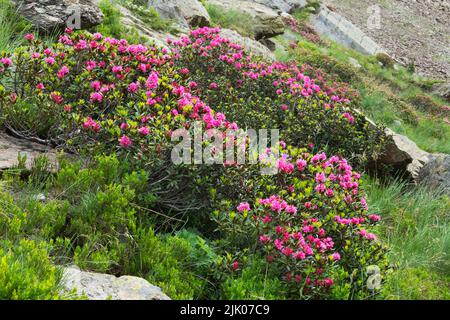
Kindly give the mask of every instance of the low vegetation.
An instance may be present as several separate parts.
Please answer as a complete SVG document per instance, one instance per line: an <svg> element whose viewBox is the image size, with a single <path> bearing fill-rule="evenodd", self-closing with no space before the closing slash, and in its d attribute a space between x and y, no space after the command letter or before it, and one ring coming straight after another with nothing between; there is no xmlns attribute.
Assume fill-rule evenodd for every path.
<svg viewBox="0 0 450 320"><path fill-rule="evenodd" d="M100 3L106 21L92 32L67 30L51 43L27 32L1 11L11 33L0 40L7 44L0 57L0 127L21 137L55 146L67 153L58 157L57 164L44 157L37 158L31 168L25 168L25 157L19 156L17 167L0 172L0 299L84 299L62 289L62 265L75 264L85 270L143 277L174 299L449 299L449 199L443 192L411 187L403 182L371 178L360 172L369 160L376 158L383 145L381 130L372 129L356 107L374 119L398 131L407 130L420 146L427 144L427 150L448 152L448 125L441 121L441 101L427 92L428 83L404 69L378 63L379 57L364 57L322 39L306 25L307 15L298 12L296 21L286 21L299 39L282 57L292 61L269 63L249 55L239 46L220 36L218 28L201 28L168 43L172 51L147 45L136 33L127 33L120 21L120 12L108 0ZM280 128L282 142L256 154L263 163L245 166L234 162L206 166L174 163L169 159L174 146L173 133L181 127L193 135L196 125L221 132L243 128ZM218 11L205 3L215 24L238 29L242 16ZM260 175L275 152L282 155L274 164L276 175ZM146 11L149 25L162 23L161 31L168 27L154 12ZM349 55L360 62L362 70L348 64ZM209 148L205 156L223 156ZM242 147L235 139L221 143ZM203 147L212 147L209 139Z"/></svg>

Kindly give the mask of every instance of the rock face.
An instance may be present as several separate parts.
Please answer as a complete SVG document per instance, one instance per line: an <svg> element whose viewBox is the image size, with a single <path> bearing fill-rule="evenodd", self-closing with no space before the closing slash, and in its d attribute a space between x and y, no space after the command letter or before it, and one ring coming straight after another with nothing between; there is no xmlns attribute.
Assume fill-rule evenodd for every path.
<svg viewBox="0 0 450 320"><path fill-rule="evenodd" d="M95 3L95 1L87 0L40 0L36 1L24 0L14 0L20 13L35 26L41 30L50 32L56 29L62 29L66 27L70 27L76 29L85 29L100 24L103 19L103 14Z"/></svg>
<svg viewBox="0 0 450 320"><path fill-rule="evenodd" d="M64 269L64 289L69 290L77 289L78 294L84 293L89 300L104 300L108 299L117 300L170 300L170 298L162 292L160 288L152 285L144 279L131 276L116 277L112 275L81 271L76 267L68 267Z"/></svg>
<svg viewBox="0 0 450 320"><path fill-rule="evenodd" d="M432 90L434 94L439 96L444 99L448 102L450 102L450 83L441 83L433 85Z"/></svg>
<svg viewBox="0 0 450 320"><path fill-rule="evenodd" d="M450 195L450 155L444 154L431 154L422 150L412 141L406 137L395 133L391 129L386 129L386 133L388 140L384 153L378 160L378 164L383 164L391 166L399 172L404 174L404 177L409 179L418 184L424 185L436 189L444 189Z"/></svg>
<svg viewBox="0 0 450 320"><path fill-rule="evenodd" d="M193 27L200 27L209 26L210 22L210 18L208 13L203 5L197 0L149 0L148 5L155 8L158 12L162 18L175 20L178 24L184 28Z"/></svg>
<svg viewBox="0 0 450 320"><path fill-rule="evenodd" d="M292 13L295 9L301 8L307 5L307 1L305 0L249 0L266 6L272 9L279 11L288 13Z"/></svg>
<svg viewBox="0 0 450 320"><path fill-rule="evenodd" d="M394 133L391 129L386 129L386 135L388 139L384 153L378 161L383 164L389 165L396 169L397 171L406 173L408 178L416 180L423 165L428 162L430 158L430 154L422 150L412 141L408 138L402 135Z"/></svg>
<svg viewBox="0 0 450 320"><path fill-rule="evenodd" d="M432 154L428 162L424 164L417 178L417 180L419 183L427 185L433 188L441 188L445 189L448 194L450 194L450 156L446 154Z"/></svg>
<svg viewBox="0 0 450 320"><path fill-rule="evenodd" d="M285 27L282 19L280 15L277 11L266 6L255 2L238 0L210 0L209 3L222 7L226 10L237 10L241 12L246 13L255 19L253 28L255 35L255 39L257 40L265 38L270 38L284 33Z"/></svg>
<svg viewBox="0 0 450 320"><path fill-rule="evenodd" d="M120 10L121 16L121 23L127 27L134 28L139 34L141 36L151 39L157 46L162 47L169 49L167 45L166 39L172 36L168 33L164 33L157 31L148 28L146 23L142 21L139 17L135 15L126 8L119 4L115 4L116 8Z"/></svg>
<svg viewBox="0 0 450 320"><path fill-rule="evenodd" d="M220 33L221 37L227 38L231 40L232 42L240 45L253 54L264 57L266 59L273 61L275 60L275 56L268 47L257 41L249 38L241 36L240 34L235 31L228 29L221 29Z"/></svg>
<svg viewBox="0 0 450 320"><path fill-rule="evenodd" d="M18 161L18 153L22 156L26 155L27 159L26 164L27 168L31 167L35 158L39 156L44 155L48 156L51 163L54 164L56 163L56 155L55 151L50 148L43 145L16 138L9 136L4 133L0 132L0 170L8 169L13 167L17 165Z"/></svg>
<svg viewBox="0 0 450 320"><path fill-rule="evenodd" d="M332 11L323 5L318 15L313 17L312 22L316 30L322 35L324 35L343 45L354 49L364 54L374 55L384 51L381 47L356 26L342 16L337 13Z"/></svg>
<svg viewBox="0 0 450 320"><path fill-rule="evenodd" d="M450 48L448 35L450 34L450 0L321 0L321 4L333 6L335 11L350 21L381 46L391 57L404 66L414 64L417 73L435 79L450 80ZM367 21L377 21L377 7L378 7L380 27L375 27Z"/></svg>

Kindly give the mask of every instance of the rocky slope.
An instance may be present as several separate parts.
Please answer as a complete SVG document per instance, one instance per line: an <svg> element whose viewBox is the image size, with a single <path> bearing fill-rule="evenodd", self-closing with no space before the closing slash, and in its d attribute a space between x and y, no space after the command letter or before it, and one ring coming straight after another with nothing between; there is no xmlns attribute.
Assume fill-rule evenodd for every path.
<svg viewBox="0 0 450 320"><path fill-rule="evenodd" d="M382 46L390 55L403 64L415 63L418 73L435 78L450 79L450 26L449 22L450 12L450 1L446 0L397 0L393 1L377 0L324 0L323 2L338 13L345 17L360 28ZM367 22L370 15L368 8L377 4L381 10L381 28L377 29L368 28Z"/></svg>

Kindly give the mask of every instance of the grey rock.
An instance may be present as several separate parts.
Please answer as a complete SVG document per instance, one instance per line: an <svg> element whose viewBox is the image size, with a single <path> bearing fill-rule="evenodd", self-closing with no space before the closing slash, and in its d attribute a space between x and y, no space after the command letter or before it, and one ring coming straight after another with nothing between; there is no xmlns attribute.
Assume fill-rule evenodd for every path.
<svg viewBox="0 0 450 320"><path fill-rule="evenodd" d="M255 35L255 39L257 40L265 38L270 38L284 33L285 27L281 15L277 11L266 6L255 2L239 0L210 0L207 2L219 6L220 6L226 10L237 10L247 14L254 19L253 30Z"/></svg>
<svg viewBox="0 0 450 320"><path fill-rule="evenodd" d="M119 4L115 4L116 8L120 10L121 14L121 22L125 27L132 28L137 31L139 35L152 41L156 46L164 48L169 49L167 45L166 39L172 35L165 33L148 28L146 23L142 21L139 17L134 14L129 10Z"/></svg>
<svg viewBox="0 0 450 320"><path fill-rule="evenodd" d="M351 57L348 58L350 64L356 68L359 69L362 67L360 63L355 58Z"/></svg>
<svg viewBox="0 0 450 320"><path fill-rule="evenodd" d="M428 162L424 164L417 177L417 182L428 186L432 188L440 188L445 190L447 194L450 194L450 155L446 154L432 154Z"/></svg>
<svg viewBox="0 0 450 320"><path fill-rule="evenodd" d="M10 136L0 131L0 170L9 169L15 167L18 163L18 155L25 156L27 157L26 166L29 169L32 165L35 159L40 156L45 155L49 158L51 164L56 166L56 151L44 145L39 144L27 141L28 140L18 139Z"/></svg>
<svg viewBox="0 0 450 320"><path fill-rule="evenodd" d="M433 94L434 94L444 99L448 102L450 102L450 83L439 83L434 85L433 84L432 90Z"/></svg>
<svg viewBox="0 0 450 320"><path fill-rule="evenodd" d="M131 276L126 276L116 277L112 275L82 271L76 267L72 266L64 268L64 278L63 276L64 290L70 291L75 289L79 295L84 294L90 300L105 300L109 299L116 300L171 300L168 296L163 293L159 287L150 284L149 282L142 278Z"/></svg>
<svg viewBox="0 0 450 320"><path fill-rule="evenodd" d="M363 32L363 31L339 14L330 10L326 6L322 6L320 12L312 18L312 24L319 34L327 37L345 46L356 50L364 54L374 55L384 51L380 46Z"/></svg>
<svg viewBox="0 0 450 320"><path fill-rule="evenodd" d="M63 29L67 27L86 29L97 25L101 23L103 19L103 14L94 1L88 0L40 0L36 1L24 0L13 0L21 14L36 27L42 31L51 32L56 29Z"/></svg>
<svg viewBox="0 0 450 320"><path fill-rule="evenodd" d="M274 54L266 46L261 43L257 41L241 35L235 31L228 29L221 29L220 36L228 39L232 42L240 45L246 49L246 50L255 55L260 56L268 60L272 61L276 60Z"/></svg>
<svg viewBox="0 0 450 320"><path fill-rule="evenodd" d="M428 162L430 158L430 154L419 148L415 143L405 136L396 133L389 129L386 129L387 142L383 153L377 162L391 166L397 170L406 174L406 178L416 180L424 164Z"/></svg>
<svg viewBox="0 0 450 320"><path fill-rule="evenodd" d="M250 0L250 1L258 3L275 10L288 13L291 13L297 9L302 8L307 5L307 1L305 0Z"/></svg>
<svg viewBox="0 0 450 320"><path fill-rule="evenodd" d="M259 42L261 43L269 49L270 51L274 52L276 49L276 43L273 42L273 41L269 39L263 38L264 39L260 39Z"/></svg>
<svg viewBox="0 0 450 320"><path fill-rule="evenodd" d="M149 0L148 5L155 8L161 16L162 18L175 20L180 26L184 28L195 27L202 27L210 25L210 18L208 13L203 5L197 0Z"/></svg>

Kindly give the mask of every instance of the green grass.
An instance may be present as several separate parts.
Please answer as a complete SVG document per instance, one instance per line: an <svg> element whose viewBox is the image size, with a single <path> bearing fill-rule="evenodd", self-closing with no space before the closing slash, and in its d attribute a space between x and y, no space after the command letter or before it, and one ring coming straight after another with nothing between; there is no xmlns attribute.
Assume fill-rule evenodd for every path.
<svg viewBox="0 0 450 320"><path fill-rule="evenodd" d="M378 212L382 217L382 223L381 236L390 248L389 259L395 267L395 271L386 283L385 294L389 299L450 299L450 290L448 286L450 275L450 198L439 191L432 191L422 187L413 188L402 182L394 181L384 183L374 179L368 179L366 186L370 208L374 212Z"/></svg>
<svg viewBox="0 0 450 320"><path fill-rule="evenodd" d="M119 3L128 9L138 17L149 27L154 30L160 31L164 31L169 33L176 34L179 32L173 25L173 21L162 19L156 9L152 7L148 7L146 3L141 2L143 1L129 0L119 0Z"/></svg>
<svg viewBox="0 0 450 320"><path fill-rule="evenodd" d="M26 22L18 13L14 7L10 0L0 0L0 51L5 51L10 52L23 43L23 37L27 30L31 30L31 25Z"/></svg>
<svg viewBox="0 0 450 320"><path fill-rule="evenodd" d="M130 43L144 43L149 40L144 38L139 35L138 31L133 28L129 28L123 25L121 21L122 16L119 9L115 6L113 2L109 0L101 0L99 4L100 9L104 15L104 18L102 23L96 27L96 31L102 33L103 35L113 37L119 39L126 39Z"/></svg>
<svg viewBox="0 0 450 320"><path fill-rule="evenodd" d="M231 29L236 31L240 34L244 36L250 37L254 37L254 29L253 31L254 19L250 15L242 12L238 10L227 10L217 5L207 3L205 6L211 18L211 22L215 25L225 28Z"/></svg>

